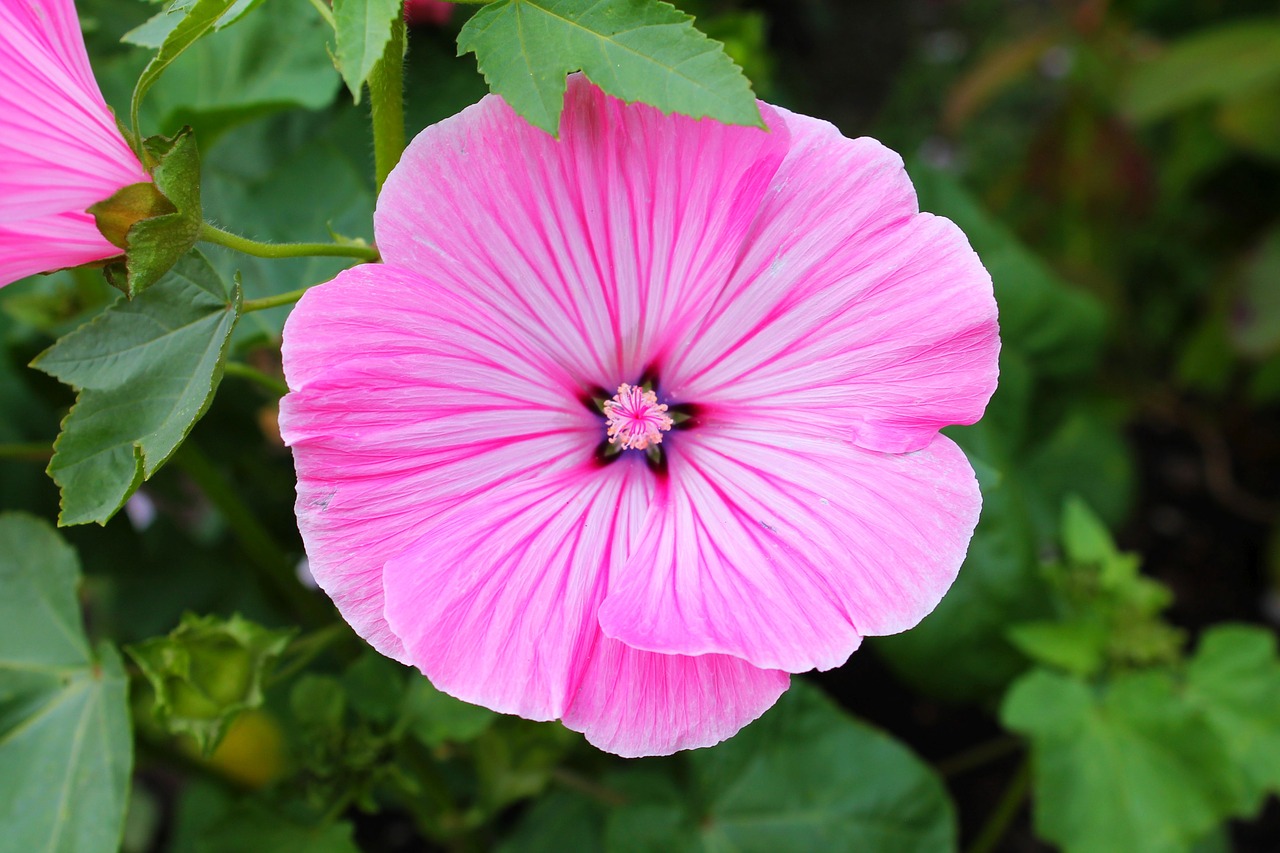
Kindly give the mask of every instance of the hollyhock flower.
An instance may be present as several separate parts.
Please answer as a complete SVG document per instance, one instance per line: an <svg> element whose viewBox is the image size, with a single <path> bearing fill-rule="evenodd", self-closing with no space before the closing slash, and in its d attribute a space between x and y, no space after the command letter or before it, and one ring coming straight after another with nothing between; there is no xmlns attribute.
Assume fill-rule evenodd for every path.
<svg viewBox="0 0 1280 853"><path fill-rule="evenodd" d="M719 742L764 712L788 686L790 673L840 666L865 636L903 631L930 612L955 578L980 511L980 496L969 462L939 427L978 420L995 386L999 342L990 279L960 231L947 220L921 213L899 157L871 139L848 140L827 123L762 104L769 131L664 115L649 106L624 104L571 77L558 141L525 123L494 95L422 133L412 142L379 198L374 228L384 263L357 267L306 293L286 324L283 349L289 392L280 420L298 471L297 513L313 574L355 629L384 654L418 667L438 688L464 700L533 719L559 718L600 747L626 756L660 754Z"/></svg>
<svg viewBox="0 0 1280 853"><path fill-rule="evenodd" d="M448 22L453 12L453 4L442 0L405 0L404 9L404 19L410 26L427 25L442 25Z"/></svg>
<svg viewBox="0 0 1280 853"><path fill-rule="evenodd" d="M102 236L87 209L128 185L150 180L122 135L94 80L72 0L6 0L0 4L0 286L35 273L99 261L122 253Z"/></svg>

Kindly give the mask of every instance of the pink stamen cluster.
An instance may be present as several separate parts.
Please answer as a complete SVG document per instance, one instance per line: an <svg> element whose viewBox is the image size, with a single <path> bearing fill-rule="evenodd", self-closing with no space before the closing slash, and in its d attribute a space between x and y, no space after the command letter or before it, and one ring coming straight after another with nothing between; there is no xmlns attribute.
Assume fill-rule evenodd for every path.
<svg viewBox="0 0 1280 853"><path fill-rule="evenodd" d="M663 432L668 431L673 423L672 418L666 414L668 408L667 404L659 404L655 392L623 383L613 398L603 404L603 410L608 420L607 434L611 444L620 444L623 449L645 450L651 445L661 444Z"/></svg>

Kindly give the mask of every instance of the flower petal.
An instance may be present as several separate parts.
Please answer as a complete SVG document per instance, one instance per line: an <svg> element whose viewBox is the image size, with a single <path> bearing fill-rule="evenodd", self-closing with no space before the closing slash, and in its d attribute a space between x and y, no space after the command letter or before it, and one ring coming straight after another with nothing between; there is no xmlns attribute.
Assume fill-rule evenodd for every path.
<svg viewBox="0 0 1280 853"><path fill-rule="evenodd" d="M950 221L917 212L915 194L898 156L871 139L848 140L828 123L780 111L791 131L792 149L775 178L739 268L703 321L674 349L664 369L664 390L675 400L719 405L778 423L819 427L868 449L899 452L924 448L943 425L972 423L980 417L995 387L999 342L991 280L962 233Z"/></svg>
<svg viewBox="0 0 1280 853"><path fill-rule="evenodd" d="M109 243L100 233L92 217L87 214L70 212L43 216L23 221L0 223L0 284L7 284L31 275L103 260L121 254L122 250Z"/></svg>
<svg viewBox="0 0 1280 853"><path fill-rule="evenodd" d="M933 609L954 580L978 517L981 500L973 473L962 452L944 436L914 454L885 455L828 438L813 438L732 424L708 424L673 438L669 453L669 478L656 494L655 508L642 536L599 612L604 633L636 648L671 654L729 653L759 667L796 672L840 666L865 636L899 632L911 627Z"/></svg>
<svg viewBox="0 0 1280 853"><path fill-rule="evenodd" d="M623 382L635 382L678 334L704 310L729 276L750 225L788 145L786 126L779 120L771 132L665 115L645 105L623 105L577 76L571 76L558 140L529 125L494 95L421 133L409 146L379 198L375 221L376 239L384 260L434 278L445 275L461 284L459 293L491 313L496 324L520 329L563 360L573 373L611 391Z"/></svg>
<svg viewBox="0 0 1280 853"><path fill-rule="evenodd" d="M384 579L387 622L403 643L407 656L440 690L470 702L537 720L560 718L601 748L627 755L663 754L721 741L764 712L787 687L786 673L761 671L739 660L717 656L692 658L635 651L603 636L594 615L608 583L609 567L620 563L645 514L653 477L638 460L623 460L593 471L572 471L488 491L438 517L419 541L386 564Z"/></svg>
<svg viewBox="0 0 1280 853"><path fill-rule="evenodd" d="M150 180L122 136L91 72L73 3L69 0L8 0L0 6L0 224L71 211L78 214L129 184Z"/></svg>
<svg viewBox="0 0 1280 853"><path fill-rule="evenodd" d="M365 265L343 272L332 282L309 290L289 317L284 333L284 367L291 392L281 402L280 433L293 450L298 477L297 516L314 575L354 628L383 653L404 660L402 647L383 619L382 565L419 538L427 521L469 495L542 472L588 464L604 421L577 402L571 382L521 341L518 331L495 328L490 318L452 293L456 281L429 282L414 273L383 265Z"/></svg>

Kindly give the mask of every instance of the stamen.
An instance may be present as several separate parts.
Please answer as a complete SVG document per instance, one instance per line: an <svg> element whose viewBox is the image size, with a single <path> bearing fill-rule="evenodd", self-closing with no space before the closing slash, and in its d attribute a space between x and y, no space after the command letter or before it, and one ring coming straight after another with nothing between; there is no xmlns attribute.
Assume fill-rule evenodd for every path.
<svg viewBox="0 0 1280 853"><path fill-rule="evenodd" d="M643 450L662 442L662 433L670 429L673 422L671 417L666 414L668 405L658 403L655 392L623 383L612 399L604 402L602 408L608 420L607 434L611 444L620 444L623 449Z"/></svg>

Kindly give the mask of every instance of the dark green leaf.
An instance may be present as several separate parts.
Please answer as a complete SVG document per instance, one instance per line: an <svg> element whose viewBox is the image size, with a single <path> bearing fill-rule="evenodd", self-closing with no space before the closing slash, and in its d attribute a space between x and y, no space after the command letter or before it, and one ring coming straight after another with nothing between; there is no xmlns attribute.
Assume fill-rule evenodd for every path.
<svg viewBox="0 0 1280 853"><path fill-rule="evenodd" d="M79 390L76 404L64 421L48 471L62 490L61 525L106 521L120 509L131 494L169 458L207 408L220 380L227 343L239 314L241 297L238 284L229 290L199 252L188 254L159 282L133 301L119 300L90 323L64 337L35 359L32 365Z"/></svg>
<svg viewBox="0 0 1280 853"><path fill-rule="evenodd" d="M1232 813L1240 793L1229 758L1219 738L1199 713L1177 694L1172 678L1158 671L1119 676L1099 692L1067 676L1036 670L1019 680L1006 696L1001 713L1004 725L1029 737L1032 744L1035 824L1039 835L1073 853L1122 850L1183 851Z"/></svg>
<svg viewBox="0 0 1280 853"><path fill-rule="evenodd" d="M170 733L190 735L205 754L211 754L237 713L263 704L263 682L293 635L293 630L269 630L235 615L229 619L185 614L180 625L167 636L156 638L126 648L153 688L155 695L154 714Z"/></svg>
<svg viewBox="0 0 1280 853"><path fill-rule="evenodd" d="M458 36L459 54L473 51L489 86L532 124L557 134L568 72L580 70L605 92L629 102L648 102L664 112L714 118L724 123L763 126L749 83L721 46L692 27L692 19L666 3L653 0L499 0L478 10Z"/></svg>
<svg viewBox="0 0 1280 853"><path fill-rule="evenodd" d="M361 853L354 841L354 831L350 822L336 821L314 826L298 823L282 815L277 811L256 803L246 803L232 809L202 832L193 845L193 853L283 853L288 850L304 853Z"/></svg>
<svg viewBox="0 0 1280 853"><path fill-rule="evenodd" d="M1266 793L1280 793L1280 661L1277 657L1276 636L1265 629L1241 625L1223 625L1211 629L1203 635L1187 669L1187 688L1190 701L1201 708L1210 726L1217 732L1244 780L1243 813L1256 813Z"/></svg>
<svg viewBox="0 0 1280 853"><path fill-rule="evenodd" d="M133 752L127 704L127 682L118 653L105 643L94 657L83 629L76 592L80 577L77 555L46 523L24 514L0 514L0 651L0 774L0 823L3 827L5 850L57 853L112 853L120 846Z"/></svg>
<svg viewBox="0 0 1280 853"><path fill-rule="evenodd" d="M609 850L641 849L775 852L784 851L853 850L941 853L955 848L957 830L952 806L940 779L901 744L839 711L818 689L798 681L773 710L730 740L713 748L687 754L690 790L682 797L650 797L648 802L634 798L610 817ZM659 846L630 843L638 837Z"/></svg>
<svg viewBox="0 0 1280 853"><path fill-rule="evenodd" d="M360 101L363 87L374 67L381 58L392 36L393 25L402 13L403 0L333 0L336 34L336 59L343 78L352 94L356 103Z"/></svg>
<svg viewBox="0 0 1280 853"><path fill-rule="evenodd" d="M511 832L507 834L496 853L564 853L568 851L594 851L604 849L604 816L600 805L581 796L564 791L554 791L532 803Z"/></svg>

